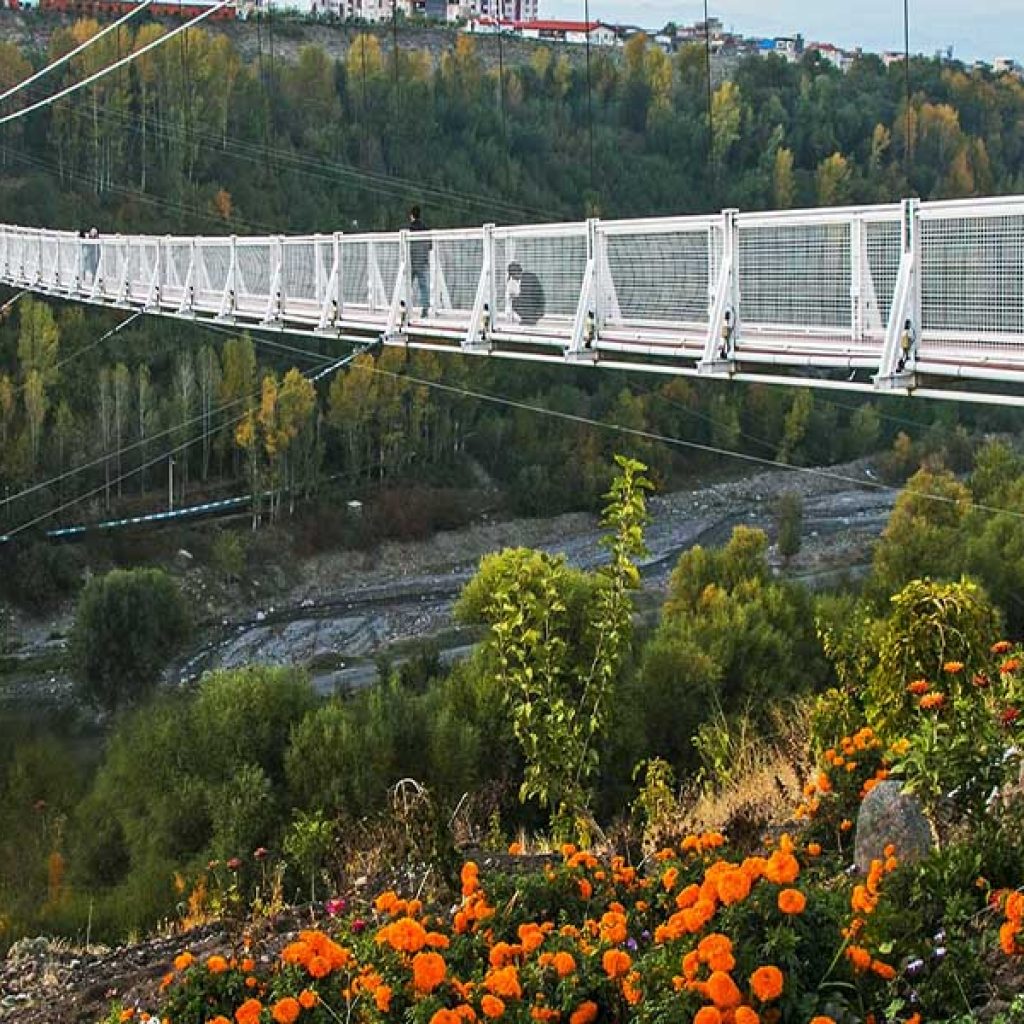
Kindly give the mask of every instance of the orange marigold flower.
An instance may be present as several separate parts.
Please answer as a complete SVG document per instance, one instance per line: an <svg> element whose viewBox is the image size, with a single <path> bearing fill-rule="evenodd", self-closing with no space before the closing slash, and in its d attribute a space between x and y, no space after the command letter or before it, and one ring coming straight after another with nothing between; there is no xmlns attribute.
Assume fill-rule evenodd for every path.
<svg viewBox="0 0 1024 1024"><path fill-rule="evenodd" d="M594 1001L587 1000L579 1005L572 1013L570 1017L570 1024L592 1024L597 1019L598 1013L598 1006Z"/></svg>
<svg viewBox="0 0 1024 1024"><path fill-rule="evenodd" d="M187 969L194 961L192 954L186 951L174 958L174 969L181 972Z"/></svg>
<svg viewBox="0 0 1024 1024"><path fill-rule="evenodd" d="M742 1006L735 1009L733 1020L735 1024L760 1024L760 1017L751 1007Z"/></svg>
<svg viewBox="0 0 1024 1024"><path fill-rule="evenodd" d="M432 992L444 979L446 974L446 965L442 956L435 952L417 953L412 960L413 984L417 992L425 994Z"/></svg>
<svg viewBox="0 0 1024 1024"><path fill-rule="evenodd" d="M1005 914L1008 919L1015 922L1019 925L1024 919L1024 893L1017 891L1013 891L1007 897L1005 908Z"/></svg>
<svg viewBox="0 0 1024 1024"><path fill-rule="evenodd" d="M303 989L298 998L300 1005L305 1009L310 1009L314 1008L318 1005L319 999L318 993L309 989Z"/></svg>
<svg viewBox="0 0 1024 1024"><path fill-rule="evenodd" d="M484 981L484 987L494 995L504 998L518 999L522 997L522 990L518 974L518 969L512 965L490 971Z"/></svg>
<svg viewBox="0 0 1024 1024"><path fill-rule="evenodd" d="M387 890L377 896L374 902L374 909L382 913L390 913L399 901L397 893L392 890Z"/></svg>
<svg viewBox="0 0 1024 1024"><path fill-rule="evenodd" d="M943 671L949 674L957 674L963 671L964 667L964 663L959 661L948 661L943 664Z"/></svg>
<svg viewBox="0 0 1024 1024"><path fill-rule="evenodd" d="M919 705L922 710L928 711L941 709L946 701L945 695L937 692L930 692L921 697Z"/></svg>
<svg viewBox="0 0 1024 1024"><path fill-rule="evenodd" d="M494 1019L503 1015L505 1011L505 1004L500 998L486 993L481 1000L481 1009L484 1015L489 1018Z"/></svg>
<svg viewBox="0 0 1024 1024"><path fill-rule="evenodd" d="M784 983L784 977L782 972L779 968L770 965L757 968L750 977L751 988L756 998L763 1002L770 1001L776 999L782 994Z"/></svg>
<svg viewBox="0 0 1024 1024"><path fill-rule="evenodd" d="M817 857L821 855L822 851L821 845L815 842L812 842L807 845L807 854L812 857Z"/></svg>
<svg viewBox="0 0 1024 1024"><path fill-rule="evenodd" d="M705 992L718 1009L732 1009L739 1005L742 1000L742 995L737 985L730 975L723 971L713 971L705 985Z"/></svg>
<svg viewBox="0 0 1024 1024"><path fill-rule="evenodd" d="M508 854L512 856L518 856L522 855L524 851L524 845L520 842L516 841L511 843L508 848Z"/></svg>
<svg viewBox="0 0 1024 1024"><path fill-rule="evenodd" d="M844 832L849 831L853 828L853 824L852 820L848 819L843 819L840 824L840 830Z"/></svg>
<svg viewBox="0 0 1024 1024"><path fill-rule="evenodd" d="M218 1015L208 1021L207 1024L231 1024L231 1021L226 1017L222 1015Z"/></svg>
<svg viewBox="0 0 1024 1024"><path fill-rule="evenodd" d="M576 968L576 961L570 953L563 951L555 953L552 961L552 965L559 977L565 977L572 973Z"/></svg>
<svg viewBox="0 0 1024 1024"><path fill-rule="evenodd" d="M800 890L794 889L785 889L779 892L777 901L779 909L782 913L790 915L797 915L802 913L806 906L806 897Z"/></svg>
<svg viewBox="0 0 1024 1024"><path fill-rule="evenodd" d="M745 872L737 868L732 870L724 871L717 880L717 893L723 904L729 905L741 902L746 899L750 892L751 886L751 879Z"/></svg>
<svg viewBox="0 0 1024 1024"><path fill-rule="evenodd" d="M377 987L374 991L374 999L376 1007L380 1012L385 1013L389 1012L393 995L393 991L390 986L382 984Z"/></svg>
<svg viewBox="0 0 1024 1024"><path fill-rule="evenodd" d="M1009 674L1017 671L1021 666L1021 660L1015 657L1007 659L1000 664L999 669L1000 674Z"/></svg>
<svg viewBox="0 0 1024 1024"><path fill-rule="evenodd" d="M259 1024L259 1020L262 1012L263 1007L260 1001L254 998L250 998L240 1005L235 1012L235 1019L238 1024Z"/></svg>
<svg viewBox="0 0 1024 1024"><path fill-rule="evenodd" d="M990 649L992 654L1004 654L1009 652L1013 646L1008 640L1002 640L993 644Z"/></svg>
<svg viewBox="0 0 1024 1024"><path fill-rule="evenodd" d="M206 967L209 972L213 974L225 973L228 969L228 962L222 955L214 954L207 959L206 963Z"/></svg>
<svg viewBox="0 0 1024 1024"><path fill-rule="evenodd" d="M834 1018L826 1015L819 1015L811 1018L810 1024L836 1024Z"/></svg>
<svg viewBox="0 0 1024 1024"><path fill-rule="evenodd" d="M930 689L930 683L924 679L918 679L911 682L907 687L907 691L915 696L919 696L927 693Z"/></svg>
<svg viewBox="0 0 1024 1024"><path fill-rule="evenodd" d="M319 979L326 977L331 973L332 968L330 960L325 956L315 955L309 959L307 970L310 976L314 978Z"/></svg>
<svg viewBox="0 0 1024 1024"><path fill-rule="evenodd" d="M767 860L764 867L764 877L774 884L789 885L793 883L799 875L799 864L796 858L791 853L776 850Z"/></svg>
<svg viewBox="0 0 1024 1024"><path fill-rule="evenodd" d="M410 917L402 917L383 927L377 934L377 942L388 943L394 950L410 953L418 953L426 944L427 931L422 924Z"/></svg>
<svg viewBox="0 0 1024 1024"><path fill-rule="evenodd" d="M461 873L462 896L467 898L473 894L479 887L479 882L478 878L479 870L475 862L471 861L467 861L463 866Z"/></svg>
<svg viewBox="0 0 1024 1024"><path fill-rule="evenodd" d="M162 978L160 985L161 992L166 989L174 982L174 972L167 972Z"/></svg>
<svg viewBox="0 0 1024 1024"><path fill-rule="evenodd" d="M878 960L872 960L870 967L871 971L879 977L887 981L892 980L896 975L896 970L890 965Z"/></svg>
<svg viewBox="0 0 1024 1024"><path fill-rule="evenodd" d="M858 946L852 945L847 948L845 955L850 961L855 970L860 971L865 971L869 969L871 965L871 955L867 950Z"/></svg>
<svg viewBox="0 0 1024 1024"><path fill-rule="evenodd" d="M720 1012L716 1007L711 1006L707 1006L700 1009L693 1018L693 1024L722 1024L722 1016Z"/></svg>
<svg viewBox="0 0 1024 1024"><path fill-rule="evenodd" d="M1024 952L1024 945L1019 944L1017 940L1018 925L1013 920L1007 920L1000 926L999 933L1000 947L1003 953L1008 956L1012 956Z"/></svg>
<svg viewBox="0 0 1024 1024"><path fill-rule="evenodd" d="M632 961L629 955L621 950L614 949L610 949L605 951L602 958L602 966L606 974L611 978L616 978L625 975L629 970L632 965Z"/></svg>
<svg viewBox="0 0 1024 1024"><path fill-rule="evenodd" d="M301 1006L297 999L289 996L278 1000L273 1006L271 1010L271 1015L276 1024L293 1024L298 1018L301 1012Z"/></svg>
<svg viewBox="0 0 1024 1024"><path fill-rule="evenodd" d="M255 989L259 987L259 981L254 975L250 975L245 978L244 984L246 988L251 989Z"/></svg>
<svg viewBox="0 0 1024 1024"><path fill-rule="evenodd" d="M578 889L582 899L587 900L591 898L593 891L592 885L585 877L577 880Z"/></svg>

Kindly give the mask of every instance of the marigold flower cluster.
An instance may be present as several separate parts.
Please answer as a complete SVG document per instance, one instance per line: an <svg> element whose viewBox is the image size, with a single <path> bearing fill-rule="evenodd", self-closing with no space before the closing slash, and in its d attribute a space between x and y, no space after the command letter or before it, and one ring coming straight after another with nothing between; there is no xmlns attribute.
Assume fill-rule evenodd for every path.
<svg viewBox="0 0 1024 1024"><path fill-rule="evenodd" d="M190 1006L207 1006L205 1020L233 1024L318 1024L343 1019L355 1024L382 1024L403 1018L429 1024L588 1024L610 1019L674 1019L712 1024L760 1024L778 1020L788 998L808 994L795 970L775 964L750 937L772 929L798 957L826 956L818 972L845 942L834 914L831 953L822 939L823 907L835 905L830 896L811 914L806 913L817 892L805 877L822 850L802 849L784 834L762 856L732 857L722 836L711 832L666 848L640 870L617 857L605 862L588 852L565 847L560 865L550 865L525 884L517 877L482 878L477 864L467 863L461 872L459 902L443 915L389 891L375 898L366 922L352 911L330 917L331 931L304 930L284 947L274 968L258 967L249 956L196 958L188 952L178 955L161 1014L173 1023ZM840 970L870 997L886 966L868 959L874 973L857 975L855 961L841 961ZM866 916L888 866L882 862L855 898ZM591 893L585 897L578 883L588 881Z"/></svg>
<svg viewBox="0 0 1024 1024"><path fill-rule="evenodd" d="M836 747L826 750L823 756L824 766L803 788L804 801L795 809L795 819L808 821L829 819L836 823L856 810L856 804L865 797L881 782L889 777L891 760L900 755L894 745L887 748L871 727L866 726L856 732L841 739Z"/></svg>
<svg viewBox="0 0 1024 1024"><path fill-rule="evenodd" d="M1008 894L1004 908L1005 920L999 931L1000 947L1004 953L1010 956L1024 956L1024 894L1020 891L1015 891Z"/></svg>
<svg viewBox="0 0 1024 1024"><path fill-rule="evenodd" d="M857 972L871 972L886 981L896 977L896 971L891 965L873 957L868 948L858 942L862 937L870 917L876 910L880 900L882 884L886 875L896 870L898 865L894 846L890 845L884 849L884 859L872 859L865 882L854 887L850 902L853 915L844 935L850 942L845 951L845 956Z"/></svg>

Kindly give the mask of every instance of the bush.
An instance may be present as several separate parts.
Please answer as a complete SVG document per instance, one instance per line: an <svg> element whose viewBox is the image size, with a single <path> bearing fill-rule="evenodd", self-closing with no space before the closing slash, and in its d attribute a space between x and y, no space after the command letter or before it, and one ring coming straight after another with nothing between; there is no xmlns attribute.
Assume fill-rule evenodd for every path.
<svg viewBox="0 0 1024 1024"><path fill-rule="evenodd" d="M112 712L136 702L152 688L167 661L190 634L191 622L185 601L171 578L163 570L117 570L90 581L80 599L72 635L72 657L82 694L88 702Z"/></svg>

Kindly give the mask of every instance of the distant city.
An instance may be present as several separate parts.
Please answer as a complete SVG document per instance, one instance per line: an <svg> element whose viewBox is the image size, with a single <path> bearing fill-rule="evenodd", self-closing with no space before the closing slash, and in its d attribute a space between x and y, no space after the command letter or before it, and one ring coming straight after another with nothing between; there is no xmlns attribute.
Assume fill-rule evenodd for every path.
<svg viewBox="0 0 1024 1024"><path fill-rule="evenodd" d="M772 54L794 63L811 51L844 72L867 50L844 48L825 40L807 40L800 32L785 36L751 36L727 30L717 16L688 25L670 23L660 28L630 24L613 24L600 20L582 21L541 18L540 0L238 0L237 5L218 10L217 19L247 18L267 9L317 20L378 24L398 16L445 23L472 33L509 35L531 40L610 47L622 46L641 32L654 44L670 54L689 44L709 45L714 55L737 57ZM27 10L38 8L85 14L117 14L127 12L142 0L0 0L0 7ZM149 10L158 16L191 17L214 4L217 0L153 0ZM1024 65L1012 56L997 56L991 61L968 62L997 74L1010 74L1024 79ZM887 65L904 60L902 51L883 51L877 55ZM953 61L954 55L951 48L932 54L940 60Z"/></svg>

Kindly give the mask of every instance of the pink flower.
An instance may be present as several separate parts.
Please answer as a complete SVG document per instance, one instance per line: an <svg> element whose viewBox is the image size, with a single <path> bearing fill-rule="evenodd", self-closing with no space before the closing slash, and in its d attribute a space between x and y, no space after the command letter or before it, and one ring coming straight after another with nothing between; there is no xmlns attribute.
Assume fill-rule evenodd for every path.
<svg viewBox="0 0 1024 1024"><path fill-rule="evenodd" d="M347 901L343 898L335 898L327 901L325 907L327 914L332 917L344 913L347 908Z"/></svg>
<svg viewBox="0 0 1024 1024"><path fill-rule="evenodd" d="M242 865L241 859L237 857L233 857L226 862L227 868L232 871L238 871Z"/></svg>
<svg viewBox="0 0 1024 1024"><path fill-rule="evenodd" d="M362 933L366 928L366 921L361 918L357 918L352 922L351 929L356 934Z"/></svg>

